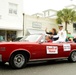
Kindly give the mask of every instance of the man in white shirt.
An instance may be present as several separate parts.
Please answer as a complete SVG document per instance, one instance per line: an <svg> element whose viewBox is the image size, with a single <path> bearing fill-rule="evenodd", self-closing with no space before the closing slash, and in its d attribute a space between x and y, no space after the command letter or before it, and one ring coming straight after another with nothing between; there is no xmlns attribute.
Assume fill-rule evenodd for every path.
<svg viewBox="0 0 76 75"><path fill-rule="evenodd" d="M59 39L57 41L53 41L53 43L63 42L67 41L66 40L67 35L65 30L63 30L63 25L59 25L59 31L57 35L59 36Z"/></svg>

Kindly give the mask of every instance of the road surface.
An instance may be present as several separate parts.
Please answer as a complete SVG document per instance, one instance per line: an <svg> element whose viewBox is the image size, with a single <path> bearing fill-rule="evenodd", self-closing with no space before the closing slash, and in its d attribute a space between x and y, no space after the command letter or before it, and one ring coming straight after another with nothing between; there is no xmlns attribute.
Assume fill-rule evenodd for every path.
<svg viewBox="0 0 76 75"><path fill-rule="evenodd" d="M16 70L11 69L8 64L2 65L0 65L0 75L76 75L76 63L71 63L66 60L62 61L58 61L52 62L43 61L45 62L30 62L25 68Z"/></svg>

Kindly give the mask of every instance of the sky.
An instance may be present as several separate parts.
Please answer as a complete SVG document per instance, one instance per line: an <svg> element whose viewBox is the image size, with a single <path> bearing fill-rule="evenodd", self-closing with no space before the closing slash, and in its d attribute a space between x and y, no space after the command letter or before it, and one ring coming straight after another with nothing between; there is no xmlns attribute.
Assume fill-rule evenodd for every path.
<svg viewBox="0 0 76 75"><path fill-rule="evenodd" d="M37 13L41 13L46 10L50 9L59 10L65 7L66 6L73 4L76 4L76 0L23 0L23 12L26 14L31 15Z"/></svg>

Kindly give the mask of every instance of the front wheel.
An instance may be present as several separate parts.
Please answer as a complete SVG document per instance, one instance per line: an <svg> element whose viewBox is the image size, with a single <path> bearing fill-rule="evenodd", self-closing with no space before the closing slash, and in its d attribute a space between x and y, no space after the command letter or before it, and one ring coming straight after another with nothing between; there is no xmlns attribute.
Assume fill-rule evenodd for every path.
<svg viewBox="0 0 76 75"><path fill-rule="evenodd" d="M76 51L72 52L69 58L67 59L72 62L76 62Z"/></svg>
<svg viewBox="0 0 76 75"><path fill-rule="evenodd" d="M25 67L25 66L27 62L27 56L23 53L14 53L11 57L9 63L12 68L19 69Z"/></svg>

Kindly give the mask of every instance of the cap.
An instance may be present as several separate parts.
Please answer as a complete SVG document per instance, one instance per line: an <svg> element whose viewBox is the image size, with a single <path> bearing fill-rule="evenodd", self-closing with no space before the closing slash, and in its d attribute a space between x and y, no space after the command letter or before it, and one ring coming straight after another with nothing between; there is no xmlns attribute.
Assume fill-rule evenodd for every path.
<svg viewBox="0 0 76 75"><path fill-rule="evenodd" d="M61 24L59 24L59 27L63 27L63 25Z"/></svg>

